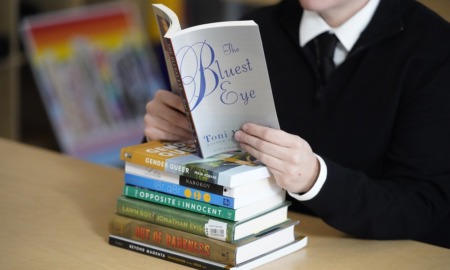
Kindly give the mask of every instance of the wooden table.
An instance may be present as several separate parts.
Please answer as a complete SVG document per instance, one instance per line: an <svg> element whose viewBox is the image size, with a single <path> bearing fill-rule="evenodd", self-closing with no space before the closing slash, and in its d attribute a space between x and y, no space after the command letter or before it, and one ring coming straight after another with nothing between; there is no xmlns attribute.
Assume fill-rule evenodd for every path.
<svg viewBox="0 0 450 270"><path fill-rule="evenodd" d="M0 229L0 269L34 269L97 269L189 269L189 268L111 246L107 242L107 224L109 218L115 210L115 201L123 186L123 171L119 169L99 166L56 153L6 140L0 138L0 212L1 216ZM353 239L333 229L317 218L290 212L291 217L301 221L297 231L309 237L309 243L306 248L259 268L264 269L375 269L379 270L394 269L450 269L450 250L412 241L373 241Z"/></svg>

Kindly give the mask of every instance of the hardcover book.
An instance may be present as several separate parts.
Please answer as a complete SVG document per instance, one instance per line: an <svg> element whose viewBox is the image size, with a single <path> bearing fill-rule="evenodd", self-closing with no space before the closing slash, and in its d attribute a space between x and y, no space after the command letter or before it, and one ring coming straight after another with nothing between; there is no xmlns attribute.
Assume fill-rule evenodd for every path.
<svg viewBox="0 0 450 270"><path fill-rule="evenodd" d="M284 189L278 193L264 199L263 201L254 203L237 209L233 209L217 206L211 204L180 197L135 186L125 185L123 191L123 195L133 198L160 204L185 210L197 213L205 214L213 217L225 219L233 221L240 221L251 218L278 207L285 202L286 191Z"/></svg>
<svg viewBox="0 0 450 270"><path fill-rule="evenodd" d="M231 188L255 182L265 178L272 177L267 167L257 161L247 153L240 151L235 151L218 154L208 158L202 158L197 155L195 145L184 142L179 142L159 141L155 140L140 144L128 146L121 149L121 159L128 162L144 166L158 170L172 173L215 184Z"/></svg>
<svg viewBox="0 0 450 270"><path fill-rule="evenodd" d="M187 232L198 235L228 242L235 242L251 235L257 234L272 227L280 224L288 220L288 210L289 202L280 205L280 206L255 217L245 220L236 222L212 217L208 215L201 214L163 205L130 198L123 196L119 196L117 200L116 213L122 215L166 227Z"/></svg>
<svg viewBox="0 0 450 270"><path fill-rule="evenodd" d="M192 129L199 156L206 158L216 154L238 150L240 145L233 139L233 135L246 121L279 129L279 125L272 93L271 87L258 25L253 21L231 21L206 24L182 29L176 14L172 10L161 4L153 4L153 8L160 33L172 90L180 95L184 105L187 117Z"/></svg>
<svg viewBox="0 0 450 270"><path fill-rule="evenodd" d="M113 235L109 235L109 244L114 246L142 254L171 262L196 269L221 270L225 269L232 270L250 270L295 252L306 246L308 238L303 236L296 236L295 241L289 244L264 254L253 259L235 266L218 263L214 261L203 259L199 257L189 255L152 245Z"/></svg>
<svg viewBox="0 0 450 270"><path fill-rule="evenodd" d="M265 194L277 192L281 190L273 177L269 177L261 179L249 184L241 185L231 188L215 184L210 182L206 182L185 176L159 170L149 167L129 162L125 162L124 171L125 169L125 174L130 174L146 178L175 184L188 188L222 196L235 199L235 204L239 206L239 201L244 201L243 203L259 198L255 194L255 189L258 189L258 194Z"/></svg>
<svg viewBox="0 0 450 270"><path fill-rule="evenodd" d="M230 243L196 235L189 233L122 216L118 215L114 215L109 222L109 233L113 235L152 245L205 259L223 264L235 266L253 259L272 251L294 242L296 237L295 236L294 228L299 222L291 220L258 235L249 237L235 243Z"/></svg>

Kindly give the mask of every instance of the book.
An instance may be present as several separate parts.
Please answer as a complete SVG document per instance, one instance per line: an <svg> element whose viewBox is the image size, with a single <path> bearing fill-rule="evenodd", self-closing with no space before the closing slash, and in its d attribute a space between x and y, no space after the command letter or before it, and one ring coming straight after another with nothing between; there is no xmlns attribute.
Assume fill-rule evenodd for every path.
<svg viewBox="0 0 450 270"><path fill-rule="evenodd" d="M146 222L122 216L116 214L111 217L109 224L109 234L145 243L182 253L220 263L235 266L282 247L295 241L295 235L294 228L300 222L290 220L258 235L249 237L235 243L230 243L197 235Z"/></svg>
<svg viewBox="0 0 450 270"><path fill-rule="evenodd" d="M237 209L232 209L218 206L172 195L151 190L135 186L125 185L124 184L123 195L133 198L160 204L197 213L208 215L213 217L225 219L233 221L241 221L261 214L274 208L279 206L285 202L286 191L283 190L273 196L267 197L263 201L254 203Z"/></svg>
<svg viewBox="0 0 450 270"><path fill-rule="evenodd" d="M304 236L296 236L295 240L291 243L257 257L253 259L235 266L223 264L174 251L166 249L156 246L113 235L109 235L109 244L118 247L135 252L171 262L196 269L220 270L224 269L233 270L250 270L276 260L280 258L293 253L307 246L307 242L308 238Z"/></svg>
<svg viewBox="0 0 450 270"><path fill-rule="evenodd" d="M281 192L281 188L275 188L272 190L268 190L268 189L260 191L257 185L254 185L253 194L236 198L224 196L188 187L182 186L177 183L156 180L149 178L128 173L124 173L124 179L125 185L137 186L156 191L169 194L194 200L215 205L232 209L240 208L264 199L265 198Z"/></svg>
<svg viewBox="0 0 450 270"><path fill-rule="evenodd" d="M163 205L126 197L127 196L119 196L117 200L116 213L120 215L175 229L206 237L212 238L228 242L235 242L251 235L254 235L284 222L288 220L288 206L291 204L287 201L278 207L254 217L246 220L236 222L212 217L207 215L201 214Z"/></svg>
<svg viewBox="0 0 450 270"><path fill-rule="evenodd" d="M124 178L125 185L137 186L156 191L173 195L190 199L223 207L232 209L236 208L242 205L235 205L235 199L233 198L219 195L181 186L179 184L168 182L155 180L153 179L135 175L129 173L125 173Z"/></svg>
<svg viewBox="0 0 450 270"><path fill-rule="evenodd" d="M234 151L218 154L208 158L202 158L196 154L196 150L195 145L187 142L177 142L153 140L148 142L122 147L120 156L123 161L141 165L158 170L168 172L219 185L231 188L255 182L265 178L272 177L267 167L253 158L252 156L245 152L241 151Z"/></svg>
<svg viewBox="0 0 450 270"><path fill-rule="evenodd" d="M160 33L163 50L172 90L181 96L187 117L192 129L199 156L205 158L221 153L239 150L239 144L234 140L233 135L245 123L250 122L279 129L279 125L258 25L253 21L229 21L205 24L182 29L176 14L167 7L161 4L153 4L153 9Z"/></svg>
<svg viewBox="0 0 450 270"><path fill-rule="evenodd" d="M255 196L255 189L257 189L259 194L273 193L281 190L273 177L269 177L258 180L252 183L241 185L231 188L215 184L210 182L206 182L185 176L159 170L146 166L144 166L129 162L125 162L124 169L125 173L131 174L151 179L177 184L181 186L219 195L233 198L241 200L252 200Z"/></svg>

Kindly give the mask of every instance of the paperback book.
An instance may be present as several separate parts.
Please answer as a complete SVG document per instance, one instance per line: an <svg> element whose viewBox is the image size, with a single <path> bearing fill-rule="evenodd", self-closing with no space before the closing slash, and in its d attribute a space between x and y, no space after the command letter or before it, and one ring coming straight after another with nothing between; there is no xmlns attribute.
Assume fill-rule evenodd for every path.
<svg viewBox="0 0 450 270"><path fill-rule="evenodd" d="M267 198L263 201L252 204L236 209L231 209L197 201L159 192L135 186L125 185L123 191L123 195L133 198L160 204L185 210L197 213L205 214L213 217L225 219L233 221L241 221L259 215L276 207L278 207L285 202L286 191L283 190L273 196Z"/></svg>
<svg viewBox="0 0 450 270"><path fill-rule="evenodd" d="M121 159L124 161L175 174L231 188L255 182L265 178L272 177L267 167L253 158L252 156L245 152L241 151L235 151L218 154L208 158L201 158L196 151L195 145L184 142L175 142L154 140L145 143L128 146L121 149Z"/></svg>
<svg viewBox="0 0 450 270"><path fill-rule="evenodd" d="M129 217L166 227L187 232L198 235L228 242L235 242L249 236L257 234L272 227L280 224L288 220L288 206L291 204L287 201L274 209L263 213L262 214L246 220L236 222L218 218L214 218L208 215L201 214L159 204L144 201L123 196L119 196L117 200L116 213L120 215Z"/></svg>
<svg viewBox="0 0 450 270"><path fill-rule="evenodd" d="M152 190L177 196L194 200L215 205L232 209L237 209L263 200L267 197L273 196L281 191L281 188L279 188L260 190L256 183L253 190L253 194L234 198L220 195L188 187L182 186L177 183L156 180L149 178L128 173L125 173L124 178L125 185L137 186Z"/></svg>
<svg viewBox="0 0 450 270"><path fill-rule="evenodd" d="M183 29L182 30L177 16L173 11L161 4L152 4L160 34L172 91L179 94L183 102L186 114L192 129L199 156L205 158L221 153L239 150L239 145L233 138L234 132L240 129L244 123L250 122L279 129L279 125L258 25L253 21L231 21L205 24Z"/></svg>
<svg viewBox="0 0 450 270"><path fill-rule="evenodd" d="M264 178L248 184L241 185L231 188L199 180L189 177L159 170L149 167L129 162L125 162L124 171L125 169L125 174L130 174L146 178L175 184L188 188L235 199L237 204L240 203L236 201L243 201L252 200L255 196L257 200L259 198L255 194L255 190L258 190L258 194L264 194L277 192L281 190L281 187L279 187L273 177Z"/></svg>
<svg viewBox="0 0 450 270"><path fill-rule="evenodd" d="M215 205L232 209L238 208L234 206L242 206L240 205L235 205L235 198L227 197L190 188L181 186L175 183L160 181L148 178L127 173L125 173L124 179L125 185L137 186L156 191L173 195Z"/></svg>
<svg viewBox="0 0 450 270"><path fill-rule="evenodd" d="M298 222L290 220L284 223L258 235L249 237L235 243L230 243L210 238L200 236L181 231L118 215L114 215L109 222L109 234L129 239L182 253L223 264L235 266L248 261L289 244L295 241L295 234L294 229Z"/></svg>

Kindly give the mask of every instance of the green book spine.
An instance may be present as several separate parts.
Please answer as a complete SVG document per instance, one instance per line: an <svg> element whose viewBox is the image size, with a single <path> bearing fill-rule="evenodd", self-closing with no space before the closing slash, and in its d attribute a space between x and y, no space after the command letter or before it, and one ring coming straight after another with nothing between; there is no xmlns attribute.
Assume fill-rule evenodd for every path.
<svg viewBox="0 0 450 270"><path fill-rule="evenodd" d="M237 246L233 244L192 234L185 232L130 218L117 215L113 215L109 223L109 233L118 236L141 242L150 244L171 250L220 263L231 265L236 265L236 250Z"/></svg>
<svg viewBox="0 0 450 270"><path fill-rule="evenodd" d="M175 196L146 189L128 185L125 184L123 194L126 196L142 200L164 205L193 212L203 214L214 217L228 220L235 221L235 209L231 209L217 206L193 200Z"/></svg>
<svg viewBox="0 0 450 270"><path fill-rule="evenodd" d="M210 216L196 213L163 205L126 197L127 196L118 196L117 203L116 212L121 215L137 219L159 225L187 232L198 235L217 239L228 242L234 242L234 232L235 222L222 219L215 219ZM218 222L221 226L217 226Z"/></svg>

